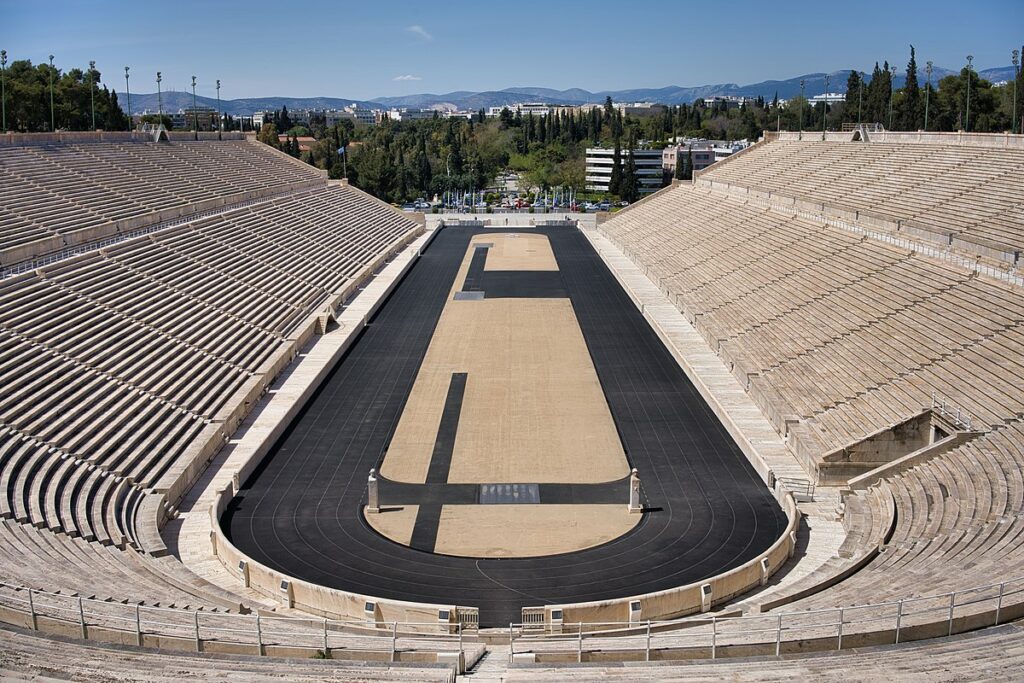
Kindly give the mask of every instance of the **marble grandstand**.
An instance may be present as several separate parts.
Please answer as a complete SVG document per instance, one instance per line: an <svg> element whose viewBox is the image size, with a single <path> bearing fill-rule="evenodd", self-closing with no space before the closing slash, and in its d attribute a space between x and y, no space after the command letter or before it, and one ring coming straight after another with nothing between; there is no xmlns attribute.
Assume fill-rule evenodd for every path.
<svg viewBox="0 0 1024 683"><path fill-rule="evenodd" d="M467 634L473 654L464 654L460 628L458 671L477 662L481 680L868 678L923 674L935 668L951 679L1010 678L1023 653L1019 625L1004 623L1024 616L1024 284L1018 270L1024 241L1024 140L1020 136L880 135L877 139L772 137L700 174L692 184L675 184L584 232L665 340L670 330L693 331L691 340L708 351L699 364L675 354L697 384L737 387L714 407L731 424L761 421L771 433L749 441L775 476L796 473L819 486L816 500L805 501L802 550L763 588L709 613L665 624L618 624L542 632L523 624L505 634ZM65 667L83 677L146 672L155 678L264 675L449 680L441 653L453 644L324 619L312 622L232 582L210 582L179 561L180 552L160 533L177 504L272 384L391 256L423 232L423 227L346 184L329 183L319 172L251 141L9 140L0 145L0 674L16 678ZM85 637L166 649L218 652L213 627L201 638L200 618L255 623L255 638L205 657L96 646ZM102 607L150 609L151 623L176 623L162 638ZM333 669L241 654L308 657L318 649L352 661ZM58 641L35 638L32 629L63 635ZM276 637L258 619L279 618ZM739 659L688 664L654 660Z"/></svg>

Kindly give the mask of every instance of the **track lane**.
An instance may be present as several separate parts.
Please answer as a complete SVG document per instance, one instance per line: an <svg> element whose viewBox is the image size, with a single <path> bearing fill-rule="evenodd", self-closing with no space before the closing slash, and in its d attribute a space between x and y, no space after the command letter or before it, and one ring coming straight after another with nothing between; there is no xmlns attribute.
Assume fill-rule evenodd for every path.
<svg viewBox="0 0 1024 683"><path fill-rule="evenodd" d="M480 606L483 627L518 621L521 606L622 597L700 580L739 565L769 547L786 526L784 514L720 423L581 233L567 228L534 229L549 237L568 293L631 464L639 469L649 512L636 528L619 538L595 548L548 557L515 559L474 559L430 554L393 543L374 532L360 515L368 469L379 466L473 234L509 231L450 227L439 234L252 477L226 515L223 526L235 545L258 561L298 577L332 587L394 599Z"/></svg>

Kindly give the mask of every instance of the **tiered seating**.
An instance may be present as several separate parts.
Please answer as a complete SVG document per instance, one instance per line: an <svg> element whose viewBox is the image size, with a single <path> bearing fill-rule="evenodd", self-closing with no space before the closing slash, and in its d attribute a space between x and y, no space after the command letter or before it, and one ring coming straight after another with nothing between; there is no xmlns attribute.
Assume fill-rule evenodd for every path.
<svg viewBox="0 0 1024 683"><path fill-rule="evenodd" d="M1019 390L1019 378L1024 376L1024 348L1021 344L1024 302L1016 290L962 269L841 230L749 204L737 198L683 185L612 219L603 229L645 269L725 360L778 430L794 434L793 445L807 462L929 407L934 392L967 410L981 427L994 426L1024 411L1024 395Z"/></svg>
<svg viewBox="0 0 1024 683"><path fill-rule="evenodd" d="M43 254L69 244L80 244L118 232L117 221L132 220L132 229L161 220L158 212L167 209L186 209L193 203L213 199L245 198L249 195L305 187L322 178L315 168L284 162L268 147L241 141L212 142L60 144L4 148L0 160L0 262L5 265L22 257Z"/></svg>
<svg viewBox="0 0 1024 683"><path fill-rule="evenodd" d="M0 568L0 580L47 590L150 604L238 609L239 599L198 579L172 558L147 556L168 483L190 460L199 458L208 441L219 445L254 382L272 379L274 357L287 349L295 332L328 301L333 301L382 255L419 230L415 224L371 197L349 187L305 187L317 175L255 143L206 143L57 145L0 149L2 206L18 219L0 223L50 235L215 197L245 197L253 187L287 190L281 194L122 242L0 281Z"/></svg>
<svg viewBox="0 0 1024 683"><path fill-rule="evenodd" d="M806 463L921 412L936 394L965 412L982 435L846 498L844 521L849 534L838 556L786 589L767 593L762 608L782 612L862 605L983 586L1024 575L1024 548L1021 524L1024 512L1024 301L1020 289L943 262L868 239L861 241L777 209L765 210L732 195L682 185L634 207L603 225L603 230L661 286L745 384L757 404ZM1000 215L1015 216L1020 189L998 197L955 190L957 174L974 163L961 148L797 142L765 145L703 176L816 201L844 198L894 217L913 216L936 205L965 208L969 219L976 202L995 202ZM997 153L986 177L997 185L1006 169L1019 168L1020 153ZM961 217L950 229L967 229Z"/></svg>
<svg viewBox="0 0 1024 683"><path fill-rule="evenodd" d="M775 141L757 146L729 163L716 165L700 177L700 182L718 181L904 221L941 233L959 235L973 241L989 242L1002 249L1024 250L1024 186L1019 182L1024 166L1024 154L1020 150L934 144L875 142Z"/></svg>
<svg viewBox="0 0 1024 683"><path fill-rule="evenodd" d="M856 574L828 590L785 607L791 609L841 606L885 601L985 585L1024 576L1024 485L1020 476L1024 468L1024 421L1016 420L896 476L885 483L895 499L897 523L892 538L881 555ZM870 493L862 492L852 498L859 506Z"/></svg>

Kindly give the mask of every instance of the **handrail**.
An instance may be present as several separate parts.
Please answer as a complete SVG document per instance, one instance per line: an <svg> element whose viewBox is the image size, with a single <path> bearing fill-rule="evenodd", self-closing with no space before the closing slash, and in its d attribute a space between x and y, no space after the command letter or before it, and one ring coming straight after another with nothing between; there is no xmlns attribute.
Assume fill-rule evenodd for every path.
<svg viewBox="0 0 1024 683"><path fill-rule="evenodd" d="M409 649L465 653L462 625L419 622L394 622L373 626L316 617L266 614L243 614L115 602L36 589L0 580L0 620L39 631L68 634L68 624L76 625L82 639L151 646L163 649L196 651L252 648L260 656L275 652L286 654L304 651L306 657L320 652L329 656L331 650L389 651L394 662L396 650Z"/></svg>
<svg viewBox="0 0 1024 683"><path fill-rule="evenodd" d="M779 654L786 648L809 650L842 650L844 637L856 647L943 636L1002 623L1023 616L1024 599L1008 600L1024 593L1024 577L948 592L852 606L729 617L715 615L676 620L564 624L562 634L538 633L535 624L509 624L510 652L516 654L516 644L533 643L537 657L556 652L559 643L573 643L582 662L586 641L597 641L604 657L642 649L649 660L651 649L672 649L681 657L720 657L731 647L744 654ZM372 626L321 618L266 614L242 614L120 603L52 592L0 581L0 620L35 630L67 634L69 625L84 639L153 646L165 649L202 651L233 646L239 651L251 646L257 655L351 650L394 653L406 649L465 653L462 626L424 622L393 622Z"/></svg>
<svg viewBox="0 0 1024 683"><path fill-rule="evenodd" d="M510 656L532 651L537 660L564 661L565 649L558 649L559 643L571 643L579 661L586 661L586 641L597 641L590 650L601 650L601 659L637 658L636 651L643 651L644 660L650 660L652 650L666 650L658 658L716 658L729 655L730 646L738 656L778 655L786 651L842 650L846 638L848 647L888 644L943 636L995 625L1024 616L1024 597L1013 601L1007 599L1024 593L1024 576L989 584L929 595L851 606L737 616L733 617L714 615L662 621L623 622L619 621L562 624L560 633L550 633L531 623L509 624Z"/></svg>

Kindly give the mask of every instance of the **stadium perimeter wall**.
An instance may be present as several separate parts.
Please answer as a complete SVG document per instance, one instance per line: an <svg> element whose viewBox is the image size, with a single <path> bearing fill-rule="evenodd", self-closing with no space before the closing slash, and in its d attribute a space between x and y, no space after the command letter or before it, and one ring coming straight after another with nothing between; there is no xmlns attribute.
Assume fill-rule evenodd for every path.
<svg viewBox="0 0 1024 683"><path fill-rule="evenodd" d="M867 131L864 142L871 143L929 144L969 146L1010 149L1024 149L1024 135L1008 133L972 133L963 131L953 132L899 131L881 131L875 132ZM853 142L855 131L846 132L828 131L824 134L820 131L780 131L776 132L765 131L764 141L780 140L785 141L820 141Z"/></svg>
<svg viewBox="0 0 1024 683"><path fill-rule="evenodd" d="M21 133L11 132L0 134L0 146L29 146L59 143L74 144L96 142L153 142L153 134L140 131L68 131L52 133ZM203 131L198 134L198 140L245 140L245 134L238 132L226 132L220 133ZM195 139L195 135L190 131L168 131L169 139L185 141Z"/></svg>
<svg viewBox="0 0 1024 683"><path fill-rule="evenodd" d="M545 624L553 624L552 611L561 610L563 624L604 622L609 623L671 619L704 612L755 587L765 585L770 577L794 554L796 543L796 532L802 516L790 491L780 490L779 501L785 512L788 522L786 529L768 550L738 567L705 580L666 590L611 600L545 606L541 608L527 608L523 610L543 610ZM631 603L640 602L640 611L631 610Z"/></svg>

